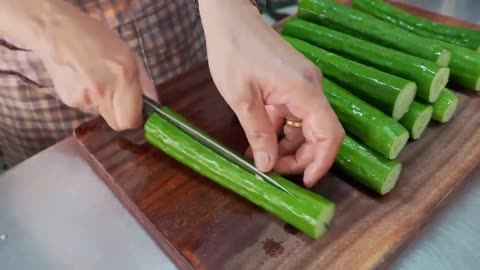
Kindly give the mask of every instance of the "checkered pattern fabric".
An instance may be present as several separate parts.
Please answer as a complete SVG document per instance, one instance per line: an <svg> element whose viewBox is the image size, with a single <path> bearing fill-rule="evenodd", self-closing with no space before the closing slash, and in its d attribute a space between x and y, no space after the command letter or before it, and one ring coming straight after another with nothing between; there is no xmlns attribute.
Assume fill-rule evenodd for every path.
<svg viewBox="0 0 480 270"><path fill-rule="evenodd" d="M70 135L75 127L93 117L80 111L66 106L57 98L52 81L39 57L26 46L6 37L0 37L0 150L9 166L14 165ZM205 41L199 16L194 1L189 0L67 0L72 4L93 17L105 23L133 48L144 61L152 79L157 84L185 71L193 65L206 59Z"/></svg>
<svg viewBox="0 0 480 270"><path fill-rule="evenodd" d="M0 37L0 154L11 167L70 135L75 127L91 118L93 116L66 106L58 99L51 79L39 57L24 44L20 44L9 37ZM143 61L149 74L156 84L188 70L193 65L205 60L207 56L203 31L195 0L65 0L94 18L105 23L134 49ZM265 6L265 0L254 1L259 8ZM283 0L267 1L274 2Z"/></svg>

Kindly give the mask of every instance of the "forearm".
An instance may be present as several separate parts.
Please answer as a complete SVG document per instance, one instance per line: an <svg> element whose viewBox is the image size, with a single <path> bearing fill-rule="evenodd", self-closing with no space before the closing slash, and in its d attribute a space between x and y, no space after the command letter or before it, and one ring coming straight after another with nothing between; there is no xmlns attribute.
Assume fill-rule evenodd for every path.
<svg viewBox="0 0 480 270"><path fill-rule="evenodd" d="M0 3L0 36L8 37L30 46L36 47L44 42L48 37L49 32L55 27L63 25L63 18L72 11L75 8L62 0L2 0Z"/></svg>
<svg viewBox="0 0 480 270"><path fill-rule="evenodd" d="M243 17L243 19L261 19L257 7L254 5L255 1L245 0L231 0L227 1L221 0L198 0L198 6L200 15L202 19L202 23L206 31L208 31L216 26L222 26L226 23L232 21L236 21L240 18L232 17L232 13L230 10L234 10L236 11L233 16ZM245 18L245 15L249 16L249 18ZM255 15L252 17L248 15ZM232 23L231 25L236 25Z"/></svg>
<svg viewBox="0 0 480 270"><path fill-rule="evenodd" d="M252 34L255 32L259 34L267 34L266 24L261 16L259 11L255 5L249 0L231 0L227 1L221 0L199 0L198 2L200 15L207 42L207 49L213 44L219 42L228 42L233 44L232 48L238 46L243 43L242 39ZM229 41L225 39L229 37Z"/></svg>
<svg viewBox="0 0 480 270"><path fill-rule="evenodd" d="M4 0L0 2L0 36L5 36L16 40L26 44L30 43L34 40L35 32L38 32L38 24L42 24L42 15L48 1L22 0Z"/></svg>

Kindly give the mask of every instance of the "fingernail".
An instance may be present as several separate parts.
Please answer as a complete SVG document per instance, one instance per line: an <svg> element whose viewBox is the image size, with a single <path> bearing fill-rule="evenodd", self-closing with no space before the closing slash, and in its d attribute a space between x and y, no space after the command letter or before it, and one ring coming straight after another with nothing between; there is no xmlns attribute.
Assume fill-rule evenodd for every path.
<svg viewBox="0 0 480 270"><path fill-rule="evenodd" d="M254 156L255 163L258 169L265 172L266 171L268 170L269 162L270 162L270 158L267 152L263 151L255 151Z"/></svg>

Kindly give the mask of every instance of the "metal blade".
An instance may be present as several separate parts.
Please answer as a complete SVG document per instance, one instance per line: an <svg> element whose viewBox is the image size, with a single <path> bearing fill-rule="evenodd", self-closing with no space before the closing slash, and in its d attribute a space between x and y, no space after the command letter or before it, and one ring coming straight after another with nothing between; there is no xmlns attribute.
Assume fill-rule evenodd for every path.
<svg viewBox="0 0 480 270"><path fill-rule="evenodd" d="M196 140L213 151L250 173L258 176L268 183L293 196L293 194L280 184L272 178L266 174L257 169L254 165L249 162L222 145L211 139L207 136L202 133L178 120L166 113L161 109L162 105L149 98L144 95L144 111L149 114L156 112Z"/></svg>

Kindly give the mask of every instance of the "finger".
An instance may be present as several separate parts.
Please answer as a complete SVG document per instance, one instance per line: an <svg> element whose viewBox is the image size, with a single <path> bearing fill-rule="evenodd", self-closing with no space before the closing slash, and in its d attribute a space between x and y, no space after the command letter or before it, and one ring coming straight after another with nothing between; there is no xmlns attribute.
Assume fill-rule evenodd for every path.
<svg viewBox="0 0 480 270"><path fill-rule="evenodd" d="M281 131L284 125L284 121L283 116L284 115L283 110L286 110L283 105L279 106L270 105L266 105L265 108L269 117L270 120L275 130L275 134L277 134L278 135ZM253 159L253 152L251 147L249 146L245 152L245 156L250 159Z"/></svg>
<svg viewBox="0 0 480 270"><path fill-rule="evenodd" d="M70 69L58 71L59 70L55 68L55 64L49 59L44 60L45 65L50 72L53 81L55 86L55 90L59 99L66 105L70 107L79 109L83 111L89 111L93 105L91 100L90 100L88 88L84 86L86 85L85 80L82 76L78 76L78 73ZM76 82L73 86L71 82Z"/></svg>
<svg viewBox="0 0 480 270"><path fill-rule="evenodd" d="M304 175L304 184L310 187L314 185L319 179L325 175L333 163L341 143L344 137L345 133L334 112L325 100L319 100L319 104L315 109L311 107L311 111L303 122L303 132L306 142L309 142L311 152L315 153L314 158L310 164L306 168Z"/></svg>
<svg viewBox="0 0 480 270"><path fill-rule="evenodd" d="M142 117L142 104L141 87L138 78L130 84L125 87L118 90L114 92L113 97L112 103L113 109L118 126L121 130L126 129L136 128L140 126L143 120Z"/></svg>
<svg viewBox="0 0 480 270"><path fill-rule="evenodd" d="M299 170L304 166L304 184L310 187L317 183L320 178L325 175L333 163L337 152L344 135L344 131L331 107L323 94L321 79L321 74L317 73L312 82L304 82L297 84L288 86L299 91L292 91L287 99L291 101L286 104L289 111L295 116L302 119L302 133L305 139L304 144L299 148L303 151L313 154L307 157L302 157L302 153L296 152L296 163L292 162L285 164L284 167L280 163L276 168L290 171Z"/></svg>
<svg viewBox="0 0 480 270"><path fill-rule="evenodd" d="M90 81L87 85L85 92L91 105L88 107L95 111L101 115L110 127L114 130L120 130L113 108L112 104L113 92L110 86L107 86L107 84L101 83L97 83Z"/></svg>
<svg viewBox="0 0 480 270"><path fill-rule="evenodd" d="M317 142L314 159L305 169L303 180L306 187L311 187L317 183L320 178L324 176L333 164L340 144L335 140L330 141L328 140Z"/></svg>
<svg viewBox="0 0 480 270"><path fill-rule="evenodd" d="M285 157L280 157L275 166L275 171L281 174L302 174L307 166L312 162L314 158L314 153L311 151L311 147L307 144L303 144L295 153L294 155L284 156Z"/></svg>
<svg viewBox="0 0 480 270"><path fill-rule="evenodd" d="M111 99L106 99L105 102L110 103L110 105L119 129L122 130L140 127L143 120L142 113L142 87L140 79L141 72L138 68L139 64L137 56L132 56L131 60L113 61L107 62L112 72L114 81L108 85L111 85L112 94Z"/></svg>
<svg viewBox="0 0 480 270"><path fill-rule="evenodd" d="M111 90L110 92L109 90L108 97L99 99L97 101L98 107L98 111L99 113L113 130L120 130L120 128L117 122L115 114L113 108L110 96L113 94Z"/></svg>
<svg viewBox="0 0 480 270"><path fill-rule="evenodd" d="M84 91L83 96L83 104L81 108L82 111L86 113L94 115L99 114L99 108L92 100L91 96L90 91Z"/></svg>
<svg viewBox="0 0 480 270"><path fill-rule="evenodd" d="M85 107L82 109L80 110L88 114L95 115L99 114L99 107L94 105L90 105L92 106Z"/></svg>
<svg viewBox="0 0 480 270"><path fill-rule="evenodd" d="M302 145L304 141L304 137L301 128L293 127L286 125L284 127L284 132L285 136L282 139L279 144L279 156L282 156L294 154L298 148Z"/></svg>
<svg viewBox="0 0 480 270"><path fill-rule="evenodd" d="M275 133L278 134L281 132L284 125L284 117L286 109L287 108L283 105L266 105L265 107L267 111L268 115L275 130Z"/></svg>
<svg viewBox="0 0 480 270"><path fill-rule="evenodd" d="M233 102L233 106L232 107L238 118L245 132L248 141L252 150L255 163L258 169L264 172L272 170L276 160L278 151L277 138L273 125L270 119L259 91L255 89L249 88L239 100Z"/></svg>
<svg viewBox="0 0 480 270"><path fill-rule="evenodd" d="M158 101L158 95L154 82L150 77L145 68L145 66L143 62L138 56L137 58L138 66L140 81L142 92L147 96L156 101Z"/></svg>

